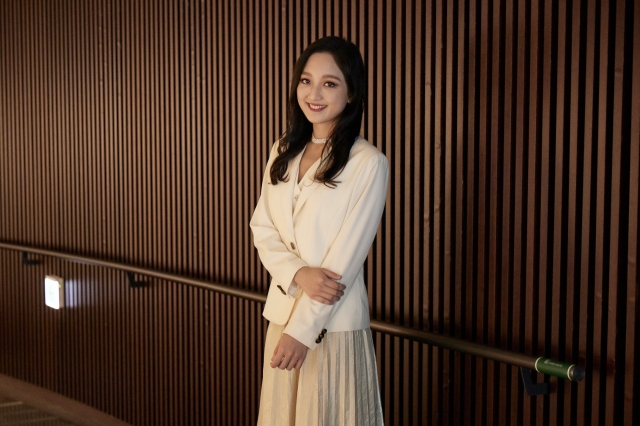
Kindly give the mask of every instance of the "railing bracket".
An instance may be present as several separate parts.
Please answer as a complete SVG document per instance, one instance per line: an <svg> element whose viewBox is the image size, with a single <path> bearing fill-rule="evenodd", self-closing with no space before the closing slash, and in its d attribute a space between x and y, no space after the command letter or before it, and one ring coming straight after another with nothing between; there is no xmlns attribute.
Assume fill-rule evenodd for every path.
<svg viewBox="0 0 640 426"><path fill-rule="evenodd" d="M36 260L33 260L28 258L28 253L24 251L22 253L22 261L23 265L34 265L40 263Z"/></svg>
<svg viewBox="0 0 640 426"><path fill-rule="evenodd" d="M545 395L549 393L549 384L545 382L539 383L534 383L531 377L532 371L529 369L524 367L520 367L521 374L525 391L528 395L532 396Z"/></svg>
<svg viewBox="0 0 640 426"><path fill-rule="evenodd" d="M131 289L132 288L140 288L144 286L144 282L140 281L135 281L135 277L133 272L129 272L127 271L126 273L128 277Z"/></svg>

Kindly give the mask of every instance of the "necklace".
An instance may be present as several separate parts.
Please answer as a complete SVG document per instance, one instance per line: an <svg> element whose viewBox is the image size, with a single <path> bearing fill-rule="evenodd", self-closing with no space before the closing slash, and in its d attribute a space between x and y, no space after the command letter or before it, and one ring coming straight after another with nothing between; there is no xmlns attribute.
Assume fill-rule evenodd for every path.
<svg viewBox="0 0 640 426"><path fill-rule="evenodd" d="M328 138L316 138L312 133L312 138L311 142L315 144L321 144L326 143L327 139Z"/></svg>

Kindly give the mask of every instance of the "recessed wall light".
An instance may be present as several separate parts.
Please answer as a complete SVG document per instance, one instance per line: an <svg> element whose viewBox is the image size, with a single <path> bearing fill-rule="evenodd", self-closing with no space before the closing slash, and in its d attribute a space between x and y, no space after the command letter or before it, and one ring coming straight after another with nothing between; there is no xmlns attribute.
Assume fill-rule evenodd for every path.
<svg viewBox="0 0 640 426"><path fill-rule="evenodd" d="M59 309L64 307L64 279L56 276L45 276L45 304L50 307L55 309Z"/></svg>

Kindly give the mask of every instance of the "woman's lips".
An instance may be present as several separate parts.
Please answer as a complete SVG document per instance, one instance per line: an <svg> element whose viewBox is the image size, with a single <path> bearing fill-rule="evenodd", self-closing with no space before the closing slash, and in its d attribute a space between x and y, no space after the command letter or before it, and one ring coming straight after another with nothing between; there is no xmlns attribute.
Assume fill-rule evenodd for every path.
<svg viewBox="0 0 640 426"><path fill-rule="evenodd" d="M326 106L320 105L316 105L308 103L307 104L310 110L317 112L321 111L326 108Z"/></svg>

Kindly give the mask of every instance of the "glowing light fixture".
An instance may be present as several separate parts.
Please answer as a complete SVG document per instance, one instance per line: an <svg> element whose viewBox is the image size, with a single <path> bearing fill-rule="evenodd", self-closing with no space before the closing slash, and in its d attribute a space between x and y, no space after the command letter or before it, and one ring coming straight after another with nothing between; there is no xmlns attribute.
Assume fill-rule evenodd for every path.
<svg viewBox="0 0 640 426"><path fill-rule="evenodd" d="M55 309L59 309L64 307L64 279L56 276L45 276L45 304L50 307Z"/></svg>

